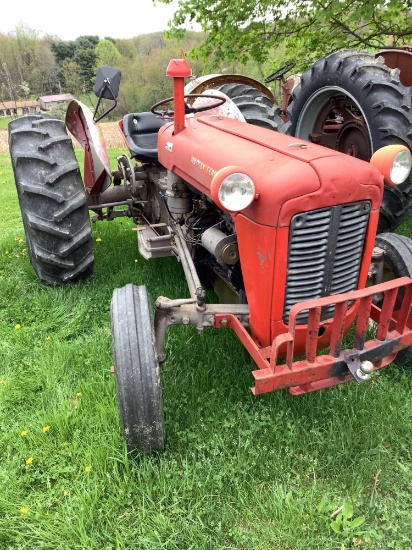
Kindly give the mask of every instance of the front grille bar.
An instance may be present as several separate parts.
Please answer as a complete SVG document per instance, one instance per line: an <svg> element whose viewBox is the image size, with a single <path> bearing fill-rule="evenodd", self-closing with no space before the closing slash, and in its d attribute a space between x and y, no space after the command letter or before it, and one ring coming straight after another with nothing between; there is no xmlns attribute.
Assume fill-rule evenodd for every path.
<svg viewBox="0 0 412 550"><path fill-rule="evenodd" d="M360 202L345 204L297 214L291 220L288 263L283 321L288 324L290 311L294 304L307 300L351 291L357 288L362 255L370 210L369 200ZM333 306L323 308L321 315L322 321L333 316ZM308 312L302 311L298 320L298 324L306 324Z"/></svg>

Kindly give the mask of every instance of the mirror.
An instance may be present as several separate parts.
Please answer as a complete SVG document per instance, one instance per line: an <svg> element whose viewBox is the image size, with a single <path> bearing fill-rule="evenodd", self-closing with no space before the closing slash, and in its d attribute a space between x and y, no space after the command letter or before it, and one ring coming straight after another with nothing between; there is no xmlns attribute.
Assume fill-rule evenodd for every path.
<svg viewBox="0 0 412 550"><path fill-rule="evenodd" d="M120 70L113 67L107 66L102 66L98 68L94 87L94 91L95 95L101 99L108 99L113 100L117 99L119 91L120 84L121 74Z"/></svg>

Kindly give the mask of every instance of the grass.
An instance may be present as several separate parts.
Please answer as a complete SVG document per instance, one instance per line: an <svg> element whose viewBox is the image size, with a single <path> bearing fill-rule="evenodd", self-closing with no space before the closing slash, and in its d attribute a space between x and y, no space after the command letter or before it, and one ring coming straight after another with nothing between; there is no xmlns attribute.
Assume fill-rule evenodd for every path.
<svg viewBox="0 0 412 550"><path fill-rule="evenodd" d="M9 122L12 120L13 120L14 117L0 117L0 130L7 130Z"/></svg>
<svg viewBox="0 0 412 550"><path fill-rule="evenodd" d="M50 288L41 284L30 267L9 157L0 154L0 196L2 208L0 247L0 493L0 549L226 549L337 550L355 547L403 550L412 546L412 440L411 373L392 366L378 373L371 384L352 383L296 398L282 391L254 398L251 392L253 363L232 333L211 328L200 338L192 327L170 328L166 345L168 359L162 370L167 436L166 452L155 456L128 456L121 436L113 378L110 327L110 302L113 289L129 283L146 284L153 300L159 295L186 297L187 292L180 265L170 258L145 262L138 254L132 221L124 219L93 224L96 260L95 275L89 282L62 288ZM410 221L399 230L411 236Z"/></svg>

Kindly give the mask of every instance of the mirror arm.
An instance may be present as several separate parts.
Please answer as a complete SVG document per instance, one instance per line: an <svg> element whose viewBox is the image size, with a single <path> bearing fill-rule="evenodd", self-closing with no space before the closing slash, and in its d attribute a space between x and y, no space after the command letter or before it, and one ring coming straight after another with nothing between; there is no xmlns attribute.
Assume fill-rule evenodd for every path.
<svg viewBox="0 0 412 550"><path fill-rule="evenodd" d="M94 122L96 123L108 114L113 110L114 110L117 105L117 99L111 88L110 83L111 82L107 79L104 84L105 84L103 88L101 90L98 99L93 118ZM112 96L114 103L112 106L101 115L97 118L96 117L97 112L102 99L103 94L107 87L108 91L109 90Z"/></svg>

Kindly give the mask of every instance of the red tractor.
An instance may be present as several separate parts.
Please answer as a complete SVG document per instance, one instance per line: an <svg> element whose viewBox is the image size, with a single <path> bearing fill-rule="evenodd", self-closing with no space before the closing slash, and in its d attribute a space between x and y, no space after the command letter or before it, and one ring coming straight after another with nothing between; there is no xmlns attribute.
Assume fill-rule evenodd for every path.
<svg viewBox="0 0 412 550"><path fill-rule="evenodd" d="M51 117L32 115L13 120L9 127L10 150L31 262L39 278L47 284L61 284L89 277L93 269L93 250L89 210L102 220L128 215L136 219L139 251L145 259L173 256L180 260L188 286L188 295L177 300L159 296L154 303L154 316L146 287L130 284L114 290L111 306L112 340L119 411L127 447L148 453L165 448L164 417L159 365L165 361L164 344L168 327L181 324L195 326L200 333L207 327L232 329L255 361L253 394L287 388L295 396L355 379L359 383L370 380L372 372L394 362L406 366L412 359L412 241L405 237L389 233L376 236L384 185L401 185L411 171L411 153L403 145L380 148L369 163L322 146L243 122L230 100L223 93L185 95L184 82L192 74L185 59L171 60L166 74L174 79L174 95L153 106L151 112L127 114L118 124L130 154L118 157L118 170L111 172L104 140L88 108L75 100L69 106L65 125L85 148L84 183L64 123ZM108 66L98 70L95 91L100 99L117 99L121 73ZM206 289L215 289L221 303L207 303Z"/></svg>

